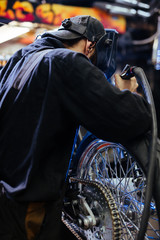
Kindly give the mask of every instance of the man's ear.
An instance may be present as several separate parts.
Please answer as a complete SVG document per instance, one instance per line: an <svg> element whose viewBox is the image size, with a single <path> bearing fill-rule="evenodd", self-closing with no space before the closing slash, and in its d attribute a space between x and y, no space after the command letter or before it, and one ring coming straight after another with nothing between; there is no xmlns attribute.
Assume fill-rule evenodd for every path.
<svg viewBox="0 0 160 240"><path fill-rule="evenodd" d="M90 48L94 48L96 44L96 42L92 42L91 41Z"/></svg>
<svg viewBox="0 0 160 240"><path fill-rule="evenodd" d="M92 42L88 40L86 42L85 50L85 54L87 57L91 57L89 56L92 55L94 51L94 48L96 43L94 42Z"/></svg>

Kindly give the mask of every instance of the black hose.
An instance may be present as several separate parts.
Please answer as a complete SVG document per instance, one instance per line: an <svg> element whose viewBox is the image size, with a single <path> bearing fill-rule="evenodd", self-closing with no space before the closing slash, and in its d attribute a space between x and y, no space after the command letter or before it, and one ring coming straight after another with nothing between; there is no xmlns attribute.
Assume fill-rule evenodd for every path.
<svg viewBox="0 0 160 240"><path fill-rule="evenodd" d="M134 67L133 70L134 73L138 83L142 86L146 99L150 104L151 108L152 120L152 132L150 145L149 152L149 165L147 178L147 182L145 194L145 199L144 208L141 220L140 229L138 235L137 240L141 240L144 239L147 228L149 218L150 214L150 205L152 197L152 193L154 177L154 173L156 158L157 135L157 123L156 112L153 98L150 86L145 74L142 68L138 67Z"/></svg>

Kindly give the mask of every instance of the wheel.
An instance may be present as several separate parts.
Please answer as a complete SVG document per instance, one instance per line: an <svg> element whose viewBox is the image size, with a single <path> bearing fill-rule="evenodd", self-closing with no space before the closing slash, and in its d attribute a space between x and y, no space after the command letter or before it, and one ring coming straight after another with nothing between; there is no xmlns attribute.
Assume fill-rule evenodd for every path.
<svg viewBox="0 0 160 240"><path fill-rule="evenodd" d="M77 178L91 181L95 181L100 183L109 189L114 199L120 216L121 228L122 228L121 239L126 240L133 239L135 240L139 230L140 226L141 219L144 206L145 196L146 180L145 175L142 170L138 164L126 150L123 146L119 145L120 144L111 143L100 140L97 139L90 143L83 152L80 158L77 170ZM154 202L152 200L150 210L150 216L147 230L146 234L145 239L160 239L160 235L159 231L157 214Z"/></svg>

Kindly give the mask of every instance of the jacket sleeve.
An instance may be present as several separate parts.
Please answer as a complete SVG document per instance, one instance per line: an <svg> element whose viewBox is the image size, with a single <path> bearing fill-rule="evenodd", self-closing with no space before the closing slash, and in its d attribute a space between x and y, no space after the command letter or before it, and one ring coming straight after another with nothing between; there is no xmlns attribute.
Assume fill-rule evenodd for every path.
<svg viewBox="0 0 160 240"><path fill-rule="evenodd" d="M81 54L71 53L67 58L67 60L63 60L63 64L58 66L59 75L60 73L60 68L63 67L63 77L59 79L59 83L58 84L61 90L60 93L63 103L68 110L79 124L83 126L98 137L105 140L110 141L118 142L122 143L133 139L147 132L151 127L151 116L149 104L140 96L127 90L121 91L116 87L109 83L104 75L99 69L89 62L87 58Z"/></svg>

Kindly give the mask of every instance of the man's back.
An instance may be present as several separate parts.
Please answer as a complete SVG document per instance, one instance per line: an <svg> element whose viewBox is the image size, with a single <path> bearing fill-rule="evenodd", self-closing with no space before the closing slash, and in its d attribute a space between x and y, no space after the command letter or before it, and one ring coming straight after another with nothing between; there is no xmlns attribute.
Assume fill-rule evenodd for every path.
<svg viewBox="0 0 160 240"><path fill-rule="evenodd" d="M62 180L64 181L65 172L67 171L68 162L70 157L70 153L72 145L72 139L74 136L75 124L71 118L61 105L59 95L60 89L57 91L54 78L50 77L51 71L54 71L54 60L50 61L48 56L46 54L42 61L33 71L29 79L23 88L19 90L12 86L9 91L2 105L1 114L1 133L0 140L1 144L0 157L0 165L3 170L0 174L1 178L1 181L9 194L19 200L31 201L40 200L52 200L59 197L59 185ZM24 66L22 60L18 60L19 68ZM11 68L17 59L15 56L12 63ZM53 49L52 57L54 57L54 52L58 51ZM5 92L1 91L1 98ZM61 172L59 176L57 169ZM70 123L66 120L70 118ZM14 75L11 76L14 80ZM23 190L27 188L24 192Z"/></svg>

